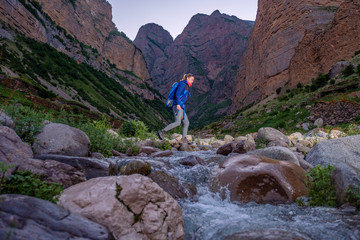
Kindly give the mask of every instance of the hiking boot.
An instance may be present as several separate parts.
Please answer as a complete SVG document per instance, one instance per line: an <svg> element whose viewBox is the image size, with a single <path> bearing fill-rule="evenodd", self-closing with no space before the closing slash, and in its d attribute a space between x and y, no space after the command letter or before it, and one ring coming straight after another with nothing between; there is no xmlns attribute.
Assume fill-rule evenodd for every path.
<svg viewBox="0 0 360 240"><path fill-rule="evenodd" d="M162 130L163 131L158 131L156 134L159 139L162 140L164 139L165 135L166 132Z"/></svg>

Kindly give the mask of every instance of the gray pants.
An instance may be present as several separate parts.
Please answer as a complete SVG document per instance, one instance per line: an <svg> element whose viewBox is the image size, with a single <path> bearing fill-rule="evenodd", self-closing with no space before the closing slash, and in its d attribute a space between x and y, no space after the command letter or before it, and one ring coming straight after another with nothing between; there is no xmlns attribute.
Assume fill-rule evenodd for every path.
<svg viewBox="0 0 360 240"><path fill-rule="evenodd" d="M187 116L185 112L185 117L184 114L184 109L182 109L178 112L175 105L174 107L173 105L173 110L175 121L163 129L163 131L167 131L166 132L181 125L182 124L183 126L182 137L185 138L187 134L189 125L189 121Z"/></svg>

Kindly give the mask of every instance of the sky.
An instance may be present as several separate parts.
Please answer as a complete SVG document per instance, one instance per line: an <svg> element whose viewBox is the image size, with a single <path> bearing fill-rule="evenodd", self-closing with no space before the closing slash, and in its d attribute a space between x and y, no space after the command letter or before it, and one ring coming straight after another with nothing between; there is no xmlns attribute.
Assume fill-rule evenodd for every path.
<svg viewBox="0 0 360 240"><path fill-rule="evenodd" d="M199 13L207 14L209 15L216 10L217 10L228 15L233 15L244 20L255 20L257 9L257 0L106 0L112 5L113 21L116 25L119 31L123 32L132 40L134 40L140 27L148 23L155 23L162 26L165 29L170 32L174 39L181 33L191 19L191 17Z"/></svg>

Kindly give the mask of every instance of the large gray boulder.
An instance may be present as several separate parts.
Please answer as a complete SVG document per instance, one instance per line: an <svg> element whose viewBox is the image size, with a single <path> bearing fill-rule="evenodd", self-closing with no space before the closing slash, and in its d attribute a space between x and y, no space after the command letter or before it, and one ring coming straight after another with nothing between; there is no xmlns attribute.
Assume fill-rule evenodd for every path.
<svg viewBox="0 0 360 240"><path fill-rule="evenodd" d="M262 156L273 159L278 160L291 162L296 164L296 165L300 166L297 156L289 149L284 147L274 146L276 147L271 147L257 150L249 152L248 154Z"/></svg>
<svg viewBox="0 0 360 240"><path fill-rule="evenodd" d="M353 187L357 186L360 182L360 171L351 167L344 163L340 163L335 166L335 167L333 172L331 176L332 182L334 183L336 192L337 199L340 204L343 204L347 202L346 199L348 194L347 194L349 187Z"/></svg>
<svg viewBox="0 0 360 240"><path fill-rule="evenodd" d="M37 135L33 145L34 154L55 154L71 156L84 157L88 156L90 145L90 141L87 135L82 131L76 128L71 127L67 125L55 123L51 123L44 126L41 132Z"/></svg>
<svg viewBox="0 0 360 240"><path fill-rule="evenodd" d="M77 240L81 239L84 240L106 240L113 239L112 236L105 227L100 225L77 214L72 213L50 202L32 197L19 195L0 195L0 239L15 240L21 239L52 240L64 240L62 239Z"/></svg>
<svg viewBox="0 0 360 240"><path fill-rule="evenodd" d="M55 161L49 160L44 161L35 159L29 159L25 161L20 165L17 168L18 171L29 171L34 174L44 176L44 180L51 182L59 183L65 188L67 188L78 183L86 181L86 178L84 172L70 165Z"/></svg>
<svg viewBox="0 0 360 240"><path fill-rule="evenodd" d="M81 183L64 190L59 200L59 205L73 213L77 213L107 227L116 239L184 239L184 225L182 217L182 210L176 201L167 193L149 178L138 174L134 174L129 176L115 176L99 178L95 178L83 183Z"/></svg>
<svg viewBox="0 0 360 240"><path fill-rule="evenodd" d="M339 163L344 163L351 167L355 169L360 170L360 135L356 135L343 138L327 140L322 141L313 147L311 151L307 155L305 160L314 166L319 164L323 166L332 165L334 166Z"/></svg>
<svg viewBox="0 0 360 240"><path fill-rule="evenodd" d="M287 144L288 146L290 143L290 142L287 136L286 136L281 132L273 128L269 127L265 127L260 129L259 130L256 138L256 142L261 143L267 144L271 142L282 142Z"/></svg>
<svg viewBox="0 0 360 240"><path fill-rule="evenodd" d="M45 154L43 155L36 155L35 158L41 160L52 160L66 164L67 164L76 168L84 172L87 180L92 178L108 176L109 175L109 171L110 163L106 161L94 158L80 157L75 157L59 155L51 154Z"/></svg>
<svg viewBox="0 0 360 240"><path fill-rule="evenodd" d="M33 157L33 153L29 145L23 142L13 129L5 126L0 126L0 161L4 162L5 165L14 165L14 168L10 169L6 175L7 177L9 173L28 159Z"/></svg>
<svg viewBox="0 0 360 240"><path fill-rule="evenodd" d="M0 111L0 126L6 126L12 128L16 127L15 126L15 125L11 117L9 117L6 113L1 110Z"/></svg>

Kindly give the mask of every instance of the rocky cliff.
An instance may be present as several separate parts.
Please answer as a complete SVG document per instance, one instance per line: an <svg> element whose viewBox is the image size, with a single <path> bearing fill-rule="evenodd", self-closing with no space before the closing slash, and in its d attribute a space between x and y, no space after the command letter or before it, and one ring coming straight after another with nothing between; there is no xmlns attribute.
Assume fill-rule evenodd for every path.
<svg viewBox="0 0 360 240"><path fill-rule="evenodd" d="M112 20L112 11L111 6L107 1L103 0L72 1L68 0L64 1L58 0L53 1L41 0L3 0L0 9L0 19L25 35L39 41L51 44L59 50L65 52L69 52L60 44L53 44L53 39L59 29L49 29L54 25L64 29L66 34L80 42L95 49L102 56L106 58L119 69L132 72L144 81L150 78L142 53L125 35L117 30ZM70 56L75 53L69 53ZM81 62L85 59L79 59ZM152 82L148 81L149 85Z"/></svg>
<svg viewBox="0 0 360 240"><path fill-rule="evenodd" d="M216 118L226 113L231 103L231 99L233 95L237 68L240 64L240 60L247 47L249 38L253 27L253 23L241 20L235 17L222 14L218 11L216 11L210 15L196 14L190 21L182 33L175 39L173 43L165 47L165 45L171 43L167 33L158 28L154 30L153 26L144 26L139 33L135 41L144 53L147 61L151 70L151 75L155 88L159 90L161 94L166 95L174 82L180 80L184 73L192 72L196 77L192 92L192 96L188 105L188 113L193 126L199 126ZM153 35L162 36L166 36L167 41L161 39L160 43ZM152 54L155 45L159 54ZM156 60L152 59L156 56Z"/></svg>
<svg viewBox="0 0 360 240"><path fill-rule="evenodd" d="M320 73L327 73L334 64L342 59L349 59L360 47L360 2L348 0L333 0L311 1L296 0L292 1L284 0L279 1L259 0L257 17L247 50L243 57L237 76L237 84L232 110L236 110L251 103L262 99L275 93L276 89L282 87L292 88L299 83L308 83Z"/></svg>
<svg viewBox="0 0 360 240"><path fill-rule="evenodd" d="M162 27L154 23L150 23L145 25L140 28L138 33L134 41L134 44L141 49L147 62L147 66L151 75L152 72L155 65L157 65L156 60L166 57L165 53L165 49L173 43L173 39L169 32Z"/></svg>
<svg viewBox="0 0 360 240"><path fill-rule="evenodd" d="M0 6L0 73L6 77L25 78L34 85L43 89L48 90L65 99L80 102L93 111L101 112L124 120L131 119L141 119L151 126L161 127L170 114L163 107L160 94L154 89L141 51L121 32L117 30L111 20L111 6L106 0L88 0L84 1L70 0L41 1L29 0L2 0Z"/></svg>

